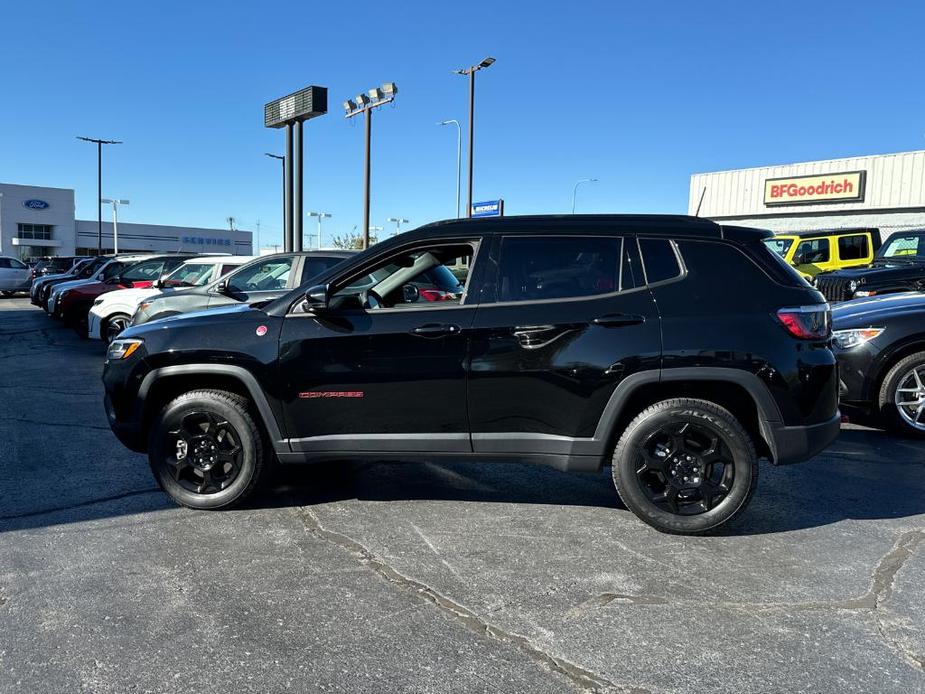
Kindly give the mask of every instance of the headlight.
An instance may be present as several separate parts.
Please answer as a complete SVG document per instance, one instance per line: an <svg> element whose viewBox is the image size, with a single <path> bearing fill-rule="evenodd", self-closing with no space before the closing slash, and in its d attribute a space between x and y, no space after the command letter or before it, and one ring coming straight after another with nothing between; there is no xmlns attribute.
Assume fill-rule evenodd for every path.
<svg viewBox="0 0 925 694"><path fill-rule="evenodd" d="M859 285L857 281L855 280L850 280L848 284L848 287L849 291L854 292L856 291Z"/></svg>
<svg viewBox="0 0 925 694"><path fill-rule="evenodd" d="M857 329L837 330L833 332L833 339L836 346L844 350L851 349L860 346L877 337L884 332L884 328L867 328L863 329Z"/></svg>
<svg viewBox="0 0 925 694"><path fill-rule="evenodd" d="M117 339L112 342L108 348L107 357L108 360L122 360L131 356L142 344L142 340L134 339Z"/></svg>
<svg viewBox="0 0 925 694"><path fill-rule="evenodd" d="M142 312L148 309L151 304L148 302L143 302L138 305L136 309L136 313L138 312Z"/></svg>

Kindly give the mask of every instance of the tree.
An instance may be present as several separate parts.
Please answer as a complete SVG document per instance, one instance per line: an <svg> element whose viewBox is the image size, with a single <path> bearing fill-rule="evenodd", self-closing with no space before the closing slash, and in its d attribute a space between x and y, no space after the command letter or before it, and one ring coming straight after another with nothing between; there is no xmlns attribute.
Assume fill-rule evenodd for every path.
<svg viewBox="0 0 925 694"><path fill-rule="evenodd" d="M332 245L336 248L350 250L363 250L363 237L360 233L351 232L342 236L335 236L332 241ZM370 234L370 245L377 243L378 238L375 234Z"/></svg>

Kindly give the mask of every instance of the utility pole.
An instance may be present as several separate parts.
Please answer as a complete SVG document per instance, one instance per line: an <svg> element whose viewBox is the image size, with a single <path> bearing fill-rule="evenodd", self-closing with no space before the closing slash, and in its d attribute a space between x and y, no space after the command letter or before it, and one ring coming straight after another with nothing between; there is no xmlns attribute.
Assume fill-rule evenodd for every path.
<svg viewBox="0 0 925 694"><path fill-rule="evenodd" d="M114 248L113 250L114 254L118 254L118 233L117 229L118 219L118 206L123 205L129 205L131 201L123 199L103 199L101 203L111 204L113 209L113 232Z"/></svg>
<svg viewBox="0 0 925 694"><path fill-rule="evenodd" d="M457 219L461 216L459 210L460 204L461 176L461 127L457 119L450 119L439 122L438 125L444 126L446 125L455 124L457 132L457 164L456 187L456 204L455 215Z"/></svg>
<svg viewBox="0 0 925 694"><path fill-rule="evenodd" d="M102 159L102 146L107 145L122 144L122 141L106 140L81 136L77 136L77 139L97 144L98 154L98 255L102 255Z"/></svg>

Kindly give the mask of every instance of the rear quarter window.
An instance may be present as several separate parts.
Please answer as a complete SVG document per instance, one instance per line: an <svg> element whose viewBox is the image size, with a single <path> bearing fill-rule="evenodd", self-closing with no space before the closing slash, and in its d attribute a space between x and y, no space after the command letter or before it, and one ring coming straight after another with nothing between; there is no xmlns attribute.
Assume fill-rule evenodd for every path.
<svg viewBox="0 0 925 694"><path fill-rule="evenodd" d="M641 238L638 243L642 256L642 263L645 273L646 283L651 284L668 280L678 277L682 272L672 242L666 239L657 239Z"/></svg>

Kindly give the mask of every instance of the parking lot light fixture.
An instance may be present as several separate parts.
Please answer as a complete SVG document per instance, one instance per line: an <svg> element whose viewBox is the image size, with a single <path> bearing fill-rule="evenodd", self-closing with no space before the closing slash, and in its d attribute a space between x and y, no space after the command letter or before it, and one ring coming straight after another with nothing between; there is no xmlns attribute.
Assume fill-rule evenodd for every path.
<svg viewBox="0 0 925 694"><path fill-rule="evenodd" d="M585 183L598 182L598 178L585 178L577 181L573 187L572 204L572 214L575 214L576 208L576 197L578 188L581 184Z"/></svg>
<svg viewBox="0 0 925 694"><path fill-rule="evenodd" d="M409 223L410 220L404 218L398 217L391 217L387 220L396 224L396 229L395 234L397 235L401 233L401 225Z"/></svg>
<svg viewBox="0 0 925 694"><path fill-rule="evenodd" d="M322 246L322 220L326 218L331 218L332 214L324 212L308 211L308 216L317 218L318 249L321 250Z"/></svg>
<svg viewBox="0 0 925 694"><path fill-rule="evenodd" d="M365 93L361 93L353 100L344 100L345 118L351 118L360 114L365 114L365 151L364 178L363 249L369 248L370 212L371 146L371 116L373 109L377 108L393 101L399 89L394 82L387 82L380 86L370 89Z"/></svg>
<svg viewBox="0 0 925 694"><path fill-rule="evenodd" d="M122 144L122 141L108 140L78 136L77 139L88 142L97 144L98 154L98 255L102 255L102 159L102 145L109 145Z"/></svg>
<svg viewBox="0 0 925 694"><path fill-rule="evenodd" d="M121 205L129 205L131 201L124 199L102 199L102 203L107 204L111 204L113 209L113 240L114 246L113 250L114 254L118 254L118 233L117 229L118 219L118 207Z"/></svg>
<svg viewBox="0 0 925 694"><path fill-rule="evenodd" d="M475 75L477 71L489 67L496 61L494 57L488 56L479 63L468 68L455 70L456 74L467 76L469 77L469 145L468 168L468 194L467 217L471 217L472 213L473 191L473 172L474 150L474 109L475 87Z"/></svg>

